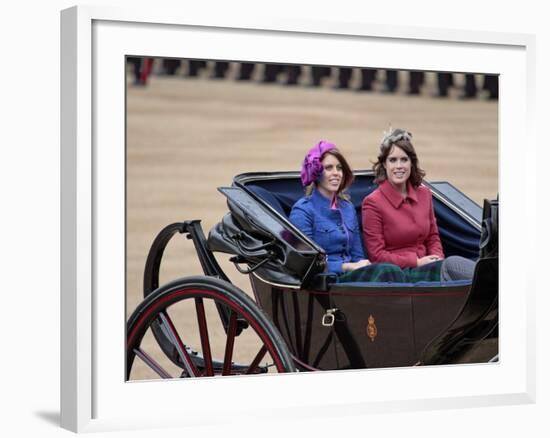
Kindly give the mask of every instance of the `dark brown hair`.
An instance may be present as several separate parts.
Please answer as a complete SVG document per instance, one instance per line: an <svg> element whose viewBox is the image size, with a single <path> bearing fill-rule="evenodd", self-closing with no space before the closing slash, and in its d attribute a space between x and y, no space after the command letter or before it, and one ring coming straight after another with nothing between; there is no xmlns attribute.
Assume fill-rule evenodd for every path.
<svg viewBox="0 0 550 438"><path fill-rule="evenodd" d="M407 155L411 161L411 172L409 180L414 188L418 187L427 173L419 167L419 161L412 142L412 134L402 129L395 128L385 135L380 146L380 152L377 158L377 162L373 164L373 169L375 176L374 182L379 184L387 179L386 171L384 165L385 162L393 147L396 146L403 150Z"/></svg>
<svg viewBox="0 0 550 438"><path fill-rule="evenodd" d="M350 166L347 161L342 154L338 149L330 149L321 155L320 159L321 163L327 155L331 155L335 157L339 162L342 167L343 178L337 193L337 197L338 196L344 199L349 200L349 195L342 193L349 188L353 182L354 178L353 172ZM317 183L312 183L305 187L305 192L308 197L313 191L313 187L317 185Z"/></svg>

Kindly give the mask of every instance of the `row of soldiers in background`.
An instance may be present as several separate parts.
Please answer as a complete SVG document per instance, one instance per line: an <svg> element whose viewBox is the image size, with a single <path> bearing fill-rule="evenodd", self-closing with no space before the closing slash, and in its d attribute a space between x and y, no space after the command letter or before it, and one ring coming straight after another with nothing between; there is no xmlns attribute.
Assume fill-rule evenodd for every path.
<svg viewBox="0 0 550 438"><path fill-rule="evenodd" d="M265 64L260 81L264 83L278 83L281 75L285 75L285 85L299 85L302 69L301 65ZM127 60L134 66L134 84L139 85L145 85L148 76L152 71L153 58L138 58L134 57ZM373 85L378 76L379 70L368 68L360 68L360 81L356 91L370 91L374 89ZM453 73L437 73L437 90L435 96L440 97L448 97L450 88L455 85ZM326 66L311 66L309 85L315 87L321 86L324 78L331 76L333 68ZM410 71L408 84L407 95L419 95L425 80L425 73L421 71ZM479 91L474 74L464 74L463 93L459 97L463 99L472 99L477 97ZM486 92L487 98L493 100L498 99L498 75L483 75L483 82L481 89ZM385 70L384 85L383 92L393 93L397 91L399 83L398 70ZM335 87L339 89L349 89L352 77L353 69L346 67L339 67ZM175 75L182 64L181 59L164 58L159 73L166 75ZM199 60L188 60L185 77L196 77L200 75L202 70L207 68L207 61ZM244 62L239 64L236 80L243 81L252 80L254 71L257 64ZM214 79L225 79L230 67L230 62L216 61L213 65L210 77Z"/></svg>

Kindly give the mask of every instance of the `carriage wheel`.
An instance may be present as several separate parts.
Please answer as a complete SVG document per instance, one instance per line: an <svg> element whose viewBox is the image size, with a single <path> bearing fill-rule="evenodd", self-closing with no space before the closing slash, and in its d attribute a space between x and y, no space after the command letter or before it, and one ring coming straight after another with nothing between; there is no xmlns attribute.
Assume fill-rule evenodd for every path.
<svg viewBox="0 0 550 438"><path fill-rule="evenodd" d="M265 314L248 295L228 282L211 277L189 277L174 281L159 288L146 297L129 318L127 326L127 378L141 378L148 373L163 378L186 377L203 377L221 375L255 374L273 371L278 372L295 371L295 367L283 338ZM225 326L222 322L215 308L220 305L229 310L229 320ZM244 323L249 327L241 333L237 325Z"/></svg>

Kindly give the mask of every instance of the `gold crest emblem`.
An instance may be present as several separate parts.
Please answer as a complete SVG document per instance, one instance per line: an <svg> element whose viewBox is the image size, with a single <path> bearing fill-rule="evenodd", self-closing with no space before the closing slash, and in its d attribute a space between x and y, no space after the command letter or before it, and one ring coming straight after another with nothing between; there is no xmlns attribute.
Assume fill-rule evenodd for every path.
<svg viewBox="0 0 550 438"><path fill-rule="evenodd" d="M375 341L374 340L377 335L377 328L375 324L375 320L373 316L369 314L367 329L367 334L373 343Z"/></svg>

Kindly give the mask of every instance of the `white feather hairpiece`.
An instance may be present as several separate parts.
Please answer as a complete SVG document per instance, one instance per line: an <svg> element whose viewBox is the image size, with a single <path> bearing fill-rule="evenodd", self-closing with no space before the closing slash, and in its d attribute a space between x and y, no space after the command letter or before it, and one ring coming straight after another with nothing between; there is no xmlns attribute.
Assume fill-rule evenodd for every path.
<svg viewBox="0 0 550 438"><path fill-rule="evenodd" d="M383 136L381 142L381 148L386 147L397 142L401 140L405 140L411 142L412 140L412 134L405 130L397 128L393 129L390 124L389 130L383 132Z"/></svg>

